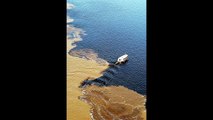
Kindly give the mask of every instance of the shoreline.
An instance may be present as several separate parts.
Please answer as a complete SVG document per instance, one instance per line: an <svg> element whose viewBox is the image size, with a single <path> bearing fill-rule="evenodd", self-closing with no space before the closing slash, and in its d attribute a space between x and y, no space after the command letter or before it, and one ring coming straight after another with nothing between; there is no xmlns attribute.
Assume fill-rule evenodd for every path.
<svg viewBox="0 0 213 120"><path fill-rule="evenodd" d="M121 119L125 118L130 120L141 119L146 120L146 110L145 105L146 101L146 97L137 93L134 91L129 89L122 86L117 86L99 87L94 85L88 86L84 88L79 88L81 82L88 78L97 78L102 76L102 72L109 68L108 64L101 64L96 61L99 55L95 55L90 59L85 59L70 55L69 51L76 47L75 43L82 40L81 35L84 31L71 25L67 25L67 53L66 52L67 58L67 120L89 120L93 118L94 120L107 119L105 120L116 119ZM93 54L98 54L96 53L90 53ZM69 35L71 32L71 36Z"/></svg>
<svg viewBox="0 0 213 120"><path fill-rule="evenodd" d="M80 37L72 38L67 37L67 120L90 120L90 112L91 106L88 104L79 100L79 96L83 95L82 94L82 88L79 88L79 86L81 82L89 77L91 77L96 78L102 76L101 71L106 70L108 67L108 65L102 66L104 65L100 65L93 60L88 60L76 57L71 56L68 54L69 50L70 50L76 47L74 44L79 41L81 41L80 35L80 29L71 26L73 31L76 31L73 33ZM80 115L79 116L79 111L82 114Z"/></svg>

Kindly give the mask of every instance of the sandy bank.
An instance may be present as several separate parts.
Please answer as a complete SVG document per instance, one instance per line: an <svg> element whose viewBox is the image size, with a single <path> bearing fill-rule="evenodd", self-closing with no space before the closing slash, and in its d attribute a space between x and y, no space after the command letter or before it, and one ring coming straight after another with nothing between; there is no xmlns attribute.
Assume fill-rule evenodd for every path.
<svg viewBox="0 0 213 120"><path fill-rule="evenodd" d="M67 120L91 120L92 117L95 120L110 120L115 119L115 120L119 119L132 120L146 120L146 111L144 106L146 99L144 96L137 93L133 91L121 86L117 87L115 86L103 87L93 86L89 86L85 88L79 88L81 82L88 78L97 78L103 75L100 73L108 68L108 64L99 64L105 61L100 59L97 54L92 51L88 50L78 50L72 51L73 48L76 47L75 43L81 40L81 36L84 32L80 29L74 27L70 25L67 25L67 34L70 36L67 36ZM85 58L79 58L83 56Z"/></svg>
<svg viewBox="0 0 213 120"><path fill-rule="evenodd" d="M133 91L121 86L117 87L116 86L104 87L93 86L95 85L87 87L83 91L84 95L79 98L92 106L93 107L89 110L92 114L92 118L95 120L114 120L112 119L119 120L117 119L126 120L146 120L146 109L144 105L146 101L145 97Z"/></svg>
<svg viewBox="0 0 213 120"><path fill-rule="evenodd" d="M81 89L78 86L81 84L79 83L89 77L95 77L93 78L99 77L101 76L100 71L107 69L107 66L101 66L94 61L87 60L75 57L69 56L68 54L67 59L67 120L90 120L89 112L90 110L90 106L87 104L79 100L78 97L82 95Z"/></svg>
<svg viewBox="0 0 213 120"><path fill-rule="evenodd" d="M69 38L68 36L67 43L67 120L90 120L90 112L89 112L91 107L87 104L79 100L78 97L82 95L81 89L78 86L81 84L79 83L89 77L92 77L97 78L95 77L100 77L101 75L100 71L106 70L108 66L107 65L103 66L104 65L99 65L96 61L92 60L81 59L81 58L70 56L68 53L69 50L75 47L76 46L72 44L74 43L81 40L80 35L80 30L77 28L71 27L67 28L69 29L68 31L72 30L77 37L73 38Z"/></svg>

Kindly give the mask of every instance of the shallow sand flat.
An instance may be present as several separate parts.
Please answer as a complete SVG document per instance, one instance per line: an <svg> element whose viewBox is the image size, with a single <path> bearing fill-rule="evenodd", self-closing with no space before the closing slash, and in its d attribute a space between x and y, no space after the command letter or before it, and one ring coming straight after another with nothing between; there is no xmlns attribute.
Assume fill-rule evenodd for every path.
<svg viewBox="0 0 213 120"><path fill-rule="evenodd" d="M80 34L83 34L84 31L78 28L74 27L70 25L67 25L67 35L69 32L73 32L73 34L77 37L73 38L70 38L70 36L67 36L67 47L66 45L67 49L67 53L76 46L74 45L73 44L79 41L81 41L81 37Z"/></svg>
<svg viewBox="0 0 213 120"><path fill-rule="evenodd" d="M89 77L99 77L101 76L100 71L107 69L108 66L101 66L94 61L86 60L75 57L69 56L68 54L67 59L67 120L90 120L90 115L89 110L90 112L90 106L87 104L79 100L78 97L82 95L81 89L78 86L81 84L79 83Z"/></svg>
<svg viewBox="0 0 213 120"><path fill-rule="evenodd" d="M84 95L80 97L82 101L84 101L92 106L91 110L90 110L93 115L94 120L114 120L112 119L119 120L117 119L126 120L146 120L146 109L145 107L146 97L143 96L133 91L121 86L117 87L118 86L100 87L96 86L92 85L94 86L89 86L85 88L84 87L83 93Z"/></svg>
<svg viewBox="0 0 213 120"><path fill-rule="evenodd" d="M121 86L117 87L115 86L103 87L93 86L89 86L85 88L78 88L81 82L89 77L92 78L97 78L103 75L100 73L108 68L107 64L104 66L99 64L93 60L88 60L76 57L71 56L67 53L67 120L90 120L92 115L94 120L99 120L104 118L106 120L112 120L113 118L117 119L136 120L146 120L145 103L146 98L144 96L137 93L133 91ZM67 50L74 48L71 46L72 40L67 40L68 41ZM80 97L83 101L79 100L79 95Z"/></svg>
<svg viewBox="0 0 213 120"><path fill-rule="evenodd" d="M82 81L88 78L88 77L93 78L97 78L103 75L100 73L108 68L107 64L104 66L99 64L93 60L88 60L76 57L70 56L67 52L67 120L91 120L91 116L93 116L93 119L98 120L103 119L108 120L112 120L113 118L117 119L136 120L146 120L146 113L144 104L145 104L146 99L144 96L137 93L133 91L121 86L117 87L115 86L103 87L93 86L89 86L83 89L78 87ZM75 47L70 44L77 41L81 39L75 38L73 39L67 39L67 51ZM79 97L80 95L82 99L80 101Z"/></svg>
<svg viewBox="0 0 213 120"><path fill-rule="evenodd" d="M72 32L75 34L75 38L71 38L67 37L67 116L67 120L91 120L91 116L95 120L112 120L113 118L116 120L120 119L131 120L146 120L146 113L144 104L145 104L146 99L144 96L137 93L133 91L121 86L117 87L115 86L103 87L93 86L89 86L85 88L79 88L81 82L88 78L97 78L103 75L100 73L108 68L108 64L102 65L98 64L97 58L99 56L92 52L85 55L90 55L89 58L96 60L88 60L81 58L68 55L68 52L75 47L74 43L81 40L80 34L82 34L82 30L78 28L71 26L67 26L67 32ZM80 53L84 53L86 51L80 51Z"/></svg>
<svg viewBox="0 0 213 120"><path fill-rule="evenodd" d="M99 64L92 60L87 60L76 57L71 56L67 53L67 120L90 120L90 108L91 108L88 104L83 102L78 99L78 97L82 95L81 89L78 87L82 81L89 77L91 77L96 78L101 76L101 74L100 72L108 68L108 66L107 65L103 66L99 65ZM71 45L74 43L81 40L80 36L76 38L71 39L67 39L67 50L68 51L74 48L75 46ZM74 33L78 36L81 33L79 32ZM69 28L73 30L76 28L72 27L74 28Z"/></svg>

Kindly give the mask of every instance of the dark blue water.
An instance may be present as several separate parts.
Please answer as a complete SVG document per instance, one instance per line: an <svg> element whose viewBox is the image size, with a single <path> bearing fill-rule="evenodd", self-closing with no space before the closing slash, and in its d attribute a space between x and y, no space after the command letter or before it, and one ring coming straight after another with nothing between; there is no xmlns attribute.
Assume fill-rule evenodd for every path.
<svg viewBox="0 0 213 120"><path fill-rule="evenodd" d="M129 61L125 64L109 68L107 73L106 71L103 77L99 78L99 81L103 81L107 85L122 85L137 92L141 94L146 94L146 0L68 0L68 2L73 3L76 7L73 9L68 11L68 15L70 15L75 20L72 24L77 27L81 28L86 31L86 35L82 36L83 40L77 43L77 47L74 49L81 49L88 48L92 49L99 54L99 57L104 59L110 62L115 62L118 57L126 53L129 55Z"/></svg>

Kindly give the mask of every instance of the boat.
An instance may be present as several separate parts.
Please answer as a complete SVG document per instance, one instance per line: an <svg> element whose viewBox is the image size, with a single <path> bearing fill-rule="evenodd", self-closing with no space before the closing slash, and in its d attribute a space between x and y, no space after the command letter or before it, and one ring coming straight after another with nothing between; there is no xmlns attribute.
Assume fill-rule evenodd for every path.
<svg viewBox="0 0 213 120"><path fill-rule="evenodd" d="M120 64L126 62L128 60L128 56L129 55L125 54L123 55L116 60L118 61L114 64Z"/></svg>

